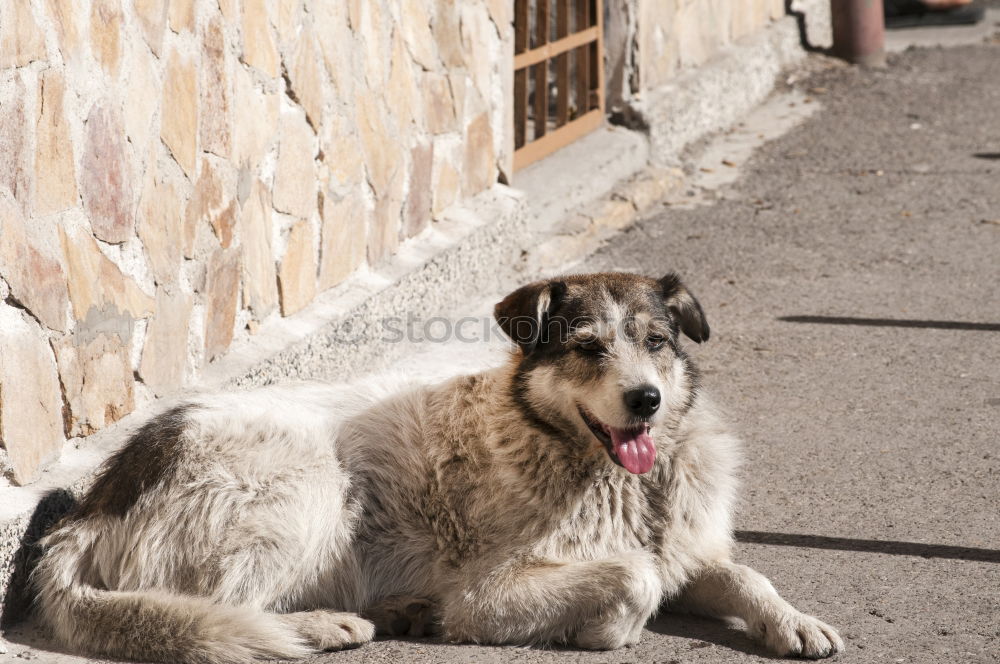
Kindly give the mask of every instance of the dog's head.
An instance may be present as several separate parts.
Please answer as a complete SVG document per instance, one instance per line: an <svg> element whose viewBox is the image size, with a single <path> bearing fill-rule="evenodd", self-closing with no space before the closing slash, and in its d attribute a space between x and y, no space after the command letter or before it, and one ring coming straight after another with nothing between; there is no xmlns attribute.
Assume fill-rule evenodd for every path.
<svg viewBox="0 0 1000 664"><path fill-rule="evenodd" d="M654 466L656 451L652 429L674 423L690 407L697 382L695 371L680 345L680 332L699 343L709 338L709 327L699 303L673 272L658 280L622 272L573 276L532 283L513 292L495 307L494 315L501 329L517 344L517 371L514 383L514 397L533 422L552 431L572 444L583 446L602 444L611 460L635 475L647 472Z"/></svg>

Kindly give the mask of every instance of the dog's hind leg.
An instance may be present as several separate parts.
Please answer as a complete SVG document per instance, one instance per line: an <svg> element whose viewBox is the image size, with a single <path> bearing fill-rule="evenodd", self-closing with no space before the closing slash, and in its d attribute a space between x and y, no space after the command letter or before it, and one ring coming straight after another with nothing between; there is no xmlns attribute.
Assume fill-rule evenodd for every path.
<svg viewBox="0 0 1000 664"><path fill-rule="evenodd" d="M364 609L360 614L374 623L377 633L395 636L421 637L435 635L438 630L436 606L431 600L410 596L396 595L380 601Z"/></svg>
<svg viewBox="0 0 1000 664"><path fill-rule="evenodd" d="M212 598L220 604L253 606L265 611L280 610L298 603L298 595L289 595L286 588L290 585L296 588L300 584L288 584L289 580L303 573L294 562L306 557L298 547L272 533L264 533L255 529L252 538L246 535L237 538L232 551L222 558L222 570ZM320 650L335 650L356 647L374 639L375 627L371 622L354 613L325 610L312 610L278 614L274 616L279 623L291 628L311 647Z"/></svg>
<svg viewBox="0 0 1000 664"><path fill-rule="evenodd" d="M486 643L519 644L569 643L589 649L613 649L638 642L643 627L660 603L663 587L655 558L645 550L594 561L560 562L527 558L516 559L487 569L480 568L463 570L470 584L454 591L443 606L442 626L446 638Z"/></svg>
<svg viewBox="0 0 1000 664"><path fill-rule="evenodd" d="M677 602L678 606L696 613L716 617L734 617L742 619L747 625L748 633L780 656L794 655L812 658L828 657L843 649L843 642L835 630L819 620L798 611L779 595L767 578L750 568L727 561L720 561L704 567L685 589Z"/></svg>

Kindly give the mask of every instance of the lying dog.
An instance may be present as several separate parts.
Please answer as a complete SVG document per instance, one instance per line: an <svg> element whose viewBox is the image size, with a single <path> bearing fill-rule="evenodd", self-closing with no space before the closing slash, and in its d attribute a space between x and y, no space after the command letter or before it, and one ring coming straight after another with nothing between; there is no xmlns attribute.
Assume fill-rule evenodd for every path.
<svg viewBox="0 0 1000 664"><path fill-rule="evenodd" d="M377 632L418 635L434 630L448 640L495 644L563 644L592 649L614 649L639 641L643 627L665 599L676 599L695 612L740 618L774 653L824 657L843 648L834 629L788 605L761 574L730 561L731 513L740 447L701 394L698 372L680 345L680 332L701 343L710 333L700 305L674 274L658 280L627 274L595 274L535 283L515 291L497 305L494 317L518 346L506 366L436 385L398 389L304 385L194 398L151 420L111 459L77 509L43 540L44 553L33 575L40 617L70 648L121 658L178 662L241 662L253 657L289 658L366 643Z"/></svg>

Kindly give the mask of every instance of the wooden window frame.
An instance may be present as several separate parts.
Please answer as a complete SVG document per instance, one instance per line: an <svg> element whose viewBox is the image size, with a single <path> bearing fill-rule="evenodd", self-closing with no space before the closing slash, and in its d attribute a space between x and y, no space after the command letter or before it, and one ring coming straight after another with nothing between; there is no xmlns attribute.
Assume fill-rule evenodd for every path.
<svg viewBox="0 0 1000 664"><path fill-rule="evenodd" d="M551 22L551 0L537 0L535 4L536 47L530 48L530 33L529 0L515 0L514 111L515 152L513 158L513 168L517 171L573 142L603 124L605 113L603 50L603 0L555 0L556 38L550 42ZM549 66L554 61L556 74L555 128L549 128ZM545 84L535 86L532 139L527 141L529 122L529 72L533 68L536 82L541 79ZM587 111L570 119L570 102L571 87L575 87L577 101L584 98ZM576 80L571 82L570 55L576 53ZM588 26L573 32L569 32L571 7L578 26Z"/></svg>

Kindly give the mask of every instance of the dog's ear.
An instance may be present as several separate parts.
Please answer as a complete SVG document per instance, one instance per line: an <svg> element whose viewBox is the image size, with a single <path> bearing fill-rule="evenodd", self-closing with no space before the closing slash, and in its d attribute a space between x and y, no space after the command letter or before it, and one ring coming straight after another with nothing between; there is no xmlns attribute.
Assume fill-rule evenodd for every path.
<svg viewBox="0 0 1000 664"><path fill-rule="evenodd" d="M566 286L563 281L553 280L529 284L520 288L508 295L494 307L494 319L506 335L519 346L525 355L530 354L540 342L547 340L543 332L549 332L550 321L561 304L566 292Z"/></svg>
<svg viewBox="0 0 1000 664"><path fill-rule="evenodd" d="M695 342L701 343L709 339L710 331L704 312L699 302L681 281L676 273L670 272L658 281L664 301L669 311L678 321L681 331Z"/></svg>

